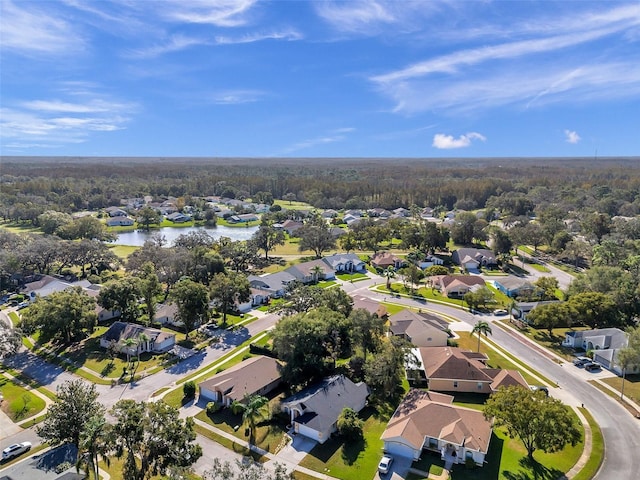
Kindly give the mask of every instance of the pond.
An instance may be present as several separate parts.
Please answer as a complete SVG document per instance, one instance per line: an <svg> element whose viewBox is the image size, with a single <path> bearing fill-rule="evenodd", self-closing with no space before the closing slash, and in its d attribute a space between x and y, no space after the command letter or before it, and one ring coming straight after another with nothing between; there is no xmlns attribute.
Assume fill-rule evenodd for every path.
<svg viewBox="0 0 640 480"><path fill-rule="evenodd" d="M257 226L249 227L231 227L220 225L215 227L164 227L148 231L144 230L138 230L127 232L119 233L117 239L112 243L116 245L141 246L154 235L160 234L166 238L167 246L171 246L177 237L193 231L197 231L204 230L212 237L217 240L222 237L227 237L234 241L247 240L251 238L258 228Z"/></svg>

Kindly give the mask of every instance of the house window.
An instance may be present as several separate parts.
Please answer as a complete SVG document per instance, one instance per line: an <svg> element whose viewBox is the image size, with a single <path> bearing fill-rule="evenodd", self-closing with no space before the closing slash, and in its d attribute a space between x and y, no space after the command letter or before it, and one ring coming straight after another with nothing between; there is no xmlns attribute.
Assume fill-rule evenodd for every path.
<svg viewBox="0 0 640 480"><path fill-rule="evenodd" d="M458 387L458 381L454 381L453 383L453 387L456 388Z"/></svg>
<svg viewBox="0 0 640 480"><path fill-rule="evenodd" d="M477 388L478 390L482 390L483 388L483 383L481 382L477 382Z"/></svg>

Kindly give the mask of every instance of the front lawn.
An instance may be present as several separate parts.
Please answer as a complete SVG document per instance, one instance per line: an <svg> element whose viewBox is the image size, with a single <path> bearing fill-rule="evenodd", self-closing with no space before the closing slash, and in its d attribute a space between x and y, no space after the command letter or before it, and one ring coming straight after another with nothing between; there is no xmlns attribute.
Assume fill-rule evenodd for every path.
<svg viewBox="0 0 640 480"><path fill-rule="evenodd" d="M562 343L565 339L567 332L574 331L587 330L589 327L559 328L553 329L551 335L547 329L537 329L532 327L528 327L519 331L537 343L569 361L571 361L575 356L576 350L569 347L562 346ZM500 321L503 323L515 329L515 325L511 324L506 321Z"/></svg>
<svg viewBox="0 0 640 480"><path fill-rule="evenodd" d="M350 281L354 281L364 280L368 278L368 276L364 274L357 272L359 273L341 273L336 275L337 278L341 280L346 282Z"/></svg>
<svg viewBox="0 0 640 480"><path fill-rule="evenodd" d="M640 404L640 374L630 374L626 376L624 388L624 392L625 396L629 397L637 403ZM619 392L621 392L622 384L622 377L610 377L601 379L605 383L616 389Z"/></svg>
<svg viewBox="0 0 640 480"><path fill-rule="evenodd" d="M317 445L302 461L300 465L336 478L347 480L359 480L365 478L372 478L375 473L382 454L383 442L380 438L386 427L389 416L381 416L373 407L366 407L359 413L364 422L364 438L360 441L348 441L333 435L326 443Z"/></svg>
<svg viewBox="0 0 640 480"><path fill-rule="evenodd" d="M270 413L278 411L280 402L284 397L283 392L269 395L270 400L268 407L265 408L265 418L257 423L255 435L255 445L271 453L275 453L280 448L284 445L286 430L286 426L289 420L288 415L274 415L270 418ZM237 437L238 439L248 441L247 430L242 420L242 414L235 415L230 408L224 408L210 415L204 410L197 414L196 418Z"/></svg>
<svg viewBox="0 0 640 480"><path fill-rule="evenodd" d="M30 392L29 390L20 385L16 382L3 376L0 376L0 391L3 396L2 409L14 422L18 422L26 418L36 415L42 411L46 406L44 400Z"/></svg>

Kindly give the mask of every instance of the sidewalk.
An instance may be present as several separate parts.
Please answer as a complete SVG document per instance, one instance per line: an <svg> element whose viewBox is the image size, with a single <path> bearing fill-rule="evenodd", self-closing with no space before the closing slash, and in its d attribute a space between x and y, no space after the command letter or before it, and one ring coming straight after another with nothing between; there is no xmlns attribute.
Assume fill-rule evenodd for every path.
<svg viewBox="0 0 640 480"><path fill-rule="evenodd" d="M268 465L274 463L278 463L282 465L289 471L295 470L318 479L327 480L339 480L334 477L300 466L299 463L306 455L312 445L302 439L297 442L295 438L293 442L289 442L287 446L275 454L266 451L229 433L208 424L195 418L195 416L203 410L195 402L191 402L180 410L181 417L192 417L196 425L254 452L269 459L263 464ZM308 441L314 444L316 442Z"/></svg>
<svg viewBox="0 0 640 480"><path fill-rule="evenodd" d="M50 398L40 392L32 387L24 383L9 373L3 371L2 375L6 378L11 380L27 390L34 395L42 399L45 403L45 408L40 412L29 417L25 418L18 422L14 423L9 416L0 410L0 439L6 438L15 434L21 431L23 425L35 418L42 415L53 402Z"/></svg>

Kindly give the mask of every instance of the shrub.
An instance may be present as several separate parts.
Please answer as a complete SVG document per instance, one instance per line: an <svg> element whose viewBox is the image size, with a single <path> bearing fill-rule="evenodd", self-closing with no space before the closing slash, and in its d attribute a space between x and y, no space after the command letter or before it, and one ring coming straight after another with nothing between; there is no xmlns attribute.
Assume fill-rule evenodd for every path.
<svg viewBox="0 0 640 480"><path fill-rule="evenodd" d="M189 381L184 384L183 389L183 393L185 398L191 398L195 397L196 390L196 386L195 382L191 381Z"/></svg>
<svg viewBox="0 0 640 480"><path fill-rule="evenodd" d="M206 409L207 415L212 415L218 411L221 407L221 405L215 402L208 402L206 406Z"/></svg>
<svg viewBox="0 0 640 480"><path fill-rule="evenodd" d="M473 458L469 457L468 456L465 460L465 467L468 469L475 469L476 465L476 464Z"/></svg>

